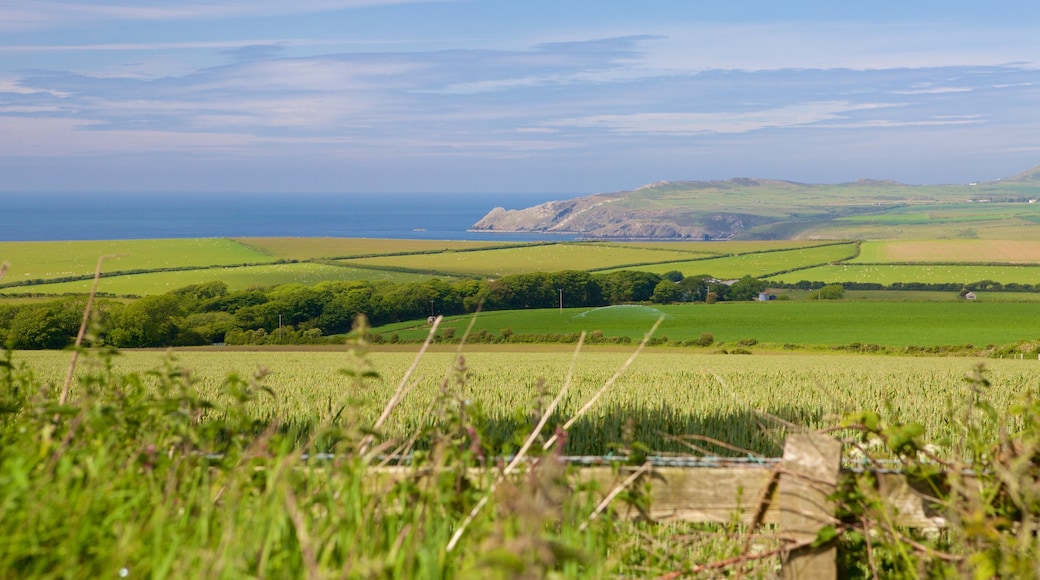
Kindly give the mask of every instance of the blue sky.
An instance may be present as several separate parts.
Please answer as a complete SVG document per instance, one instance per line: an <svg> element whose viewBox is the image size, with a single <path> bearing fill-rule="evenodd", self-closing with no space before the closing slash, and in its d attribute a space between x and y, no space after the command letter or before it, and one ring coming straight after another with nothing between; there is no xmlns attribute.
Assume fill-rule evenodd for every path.
<svg viewBox="0 0 1040 580"><path fill-rule="evenodd" d="M789 1L393 0L5 0L0 6L0 191L551 192L580 194L628 189L653 181L761 177L827 184L867 177L917 183L956 183L1003 178L1040 163L1040 3L1017 1Z"/></svg>

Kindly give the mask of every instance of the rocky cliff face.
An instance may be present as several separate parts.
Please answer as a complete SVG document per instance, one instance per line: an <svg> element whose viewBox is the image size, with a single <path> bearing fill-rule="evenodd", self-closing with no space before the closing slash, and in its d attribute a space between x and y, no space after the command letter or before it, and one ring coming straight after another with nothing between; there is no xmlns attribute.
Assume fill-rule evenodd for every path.
<svg viewBox="0 0 1040 580"><path fill-rule="evenodd" d="M759 216L721 211L707 213L683 211L675 208L638 208L624 202L624 197L617 194L599 194L567 200L549 202L536 206L519 210L507 210L498 206L471 227L473 231L526 232L577 234L590 238L609 239L637 239L698 240L729 239L750 227L773 221Z"/></svg>

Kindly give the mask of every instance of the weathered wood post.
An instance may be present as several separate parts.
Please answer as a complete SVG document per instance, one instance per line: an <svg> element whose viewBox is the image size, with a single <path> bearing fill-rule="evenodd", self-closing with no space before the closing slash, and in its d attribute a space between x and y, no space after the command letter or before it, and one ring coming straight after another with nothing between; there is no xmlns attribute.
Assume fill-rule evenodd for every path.
<svg viewBox="0 0 1040 580"><path fill-rule="evenodd" d="M788 436L785 446L778 489L780 516L780 533L782 541L792 544L803 543L815 539L822 528L835 522L834 507L828 497L834 493L839 477L842 445L839 441L829 436L814 434L793 434ZM836 547L815 548L804 546L789 551L782 565L782 577L793 579L837 579Z"/></svg>

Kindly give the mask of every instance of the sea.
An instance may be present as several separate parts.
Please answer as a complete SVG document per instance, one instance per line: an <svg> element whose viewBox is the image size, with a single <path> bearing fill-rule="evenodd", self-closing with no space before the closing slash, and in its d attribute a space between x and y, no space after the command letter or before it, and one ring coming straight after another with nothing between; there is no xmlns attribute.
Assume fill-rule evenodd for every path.
<svg viewBox="0 0 1040 580"><path fill-rule="evenodd" d="M519 209L554 200L569 199L576 194L526 193L451 194L439 193L320 194L234 193L0 193L0 241L87 240L235 237L320 237L511 241L566 240L576 236L545 234L472 232L468 229L495 207Z"/></svg>

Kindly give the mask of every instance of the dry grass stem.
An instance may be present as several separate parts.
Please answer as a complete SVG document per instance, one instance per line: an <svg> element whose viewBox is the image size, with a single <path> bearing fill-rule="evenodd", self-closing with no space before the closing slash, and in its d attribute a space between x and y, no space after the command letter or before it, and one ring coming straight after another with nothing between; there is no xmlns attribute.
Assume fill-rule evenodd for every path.
<svg viewBox="0 0 1040 580"><path fill-rule="evenodd" d="M587 334L583 331L579 338L567 377L563 387L543 414L541 419L513 459L503 470L495 481L489 487L488 491L474 507L453 535L446 548L448 552L452 551L468 527L487 503L489 498L508 474L512 472L529 450L555 410L566 394L572 381L577 359Z"/></svg>
<svg viewBox="0 0 1040 580"><path fill-rule="evenodd" d="M121 255L103 255L98 259L91 289L89 293L80 327L75 341L72 358L68 369L61 394L59 400L59 405L64 405L67 400L79 354L83 339L85 335L101 275L103 261L107 258L114 258Z"/></svg>
<svg viewBox="0 0 1040 580"><path fill-rule="evenodd" d="M607 495L583 523L579 527L579 531L585 531L590 523L596 519L622 491L626 489L642 475L650 470L652 465L648 460L643 465L617 486Z"/></svg>
<svg viewBox="0 0 1040 580"><path fill-rule="evenodd" d="M438 316L433 323L427 337L412 363L400 381L394 394L388 402L378 419L373 425L373 430L378 430L388 418L396 406L400 403L410 390L409 382L428 348L433 341L437 329L444 316ZM359 448L361 454L365 454L374 439L373 435L369 434L365 436Z"/></svg>

